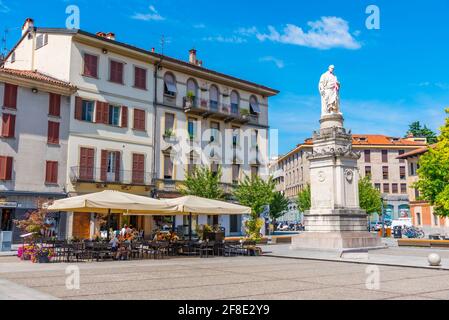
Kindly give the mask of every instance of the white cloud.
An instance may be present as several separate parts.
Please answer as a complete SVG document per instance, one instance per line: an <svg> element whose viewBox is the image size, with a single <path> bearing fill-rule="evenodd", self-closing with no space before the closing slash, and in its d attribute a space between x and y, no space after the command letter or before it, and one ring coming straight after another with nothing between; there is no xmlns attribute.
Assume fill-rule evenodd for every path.
<svg viewBox="0 0 449 320"><path fill-rule="evenodd" d="M203 41L217 42L228 43L243 43L247 42L247 40L241 37L235 36L225 37L221 35L217 35L219 36L213 36L205 37L204 36Z"/></svg>
<svg viewBox="0 0 449 320"><path fill-rule="evenodd" d="M10 11L9 7L8 7L4 4L2 0L0 0L0 12L2 13L6 13Z"/></svg>
<svg viewBox="0 0 449 320"><path fill-rule="evenodd" d="M253 26L253 27L248 28L244 28L242 27L236 30L235 33L239 34L243 36L251 36L257 34L258 32L257 28Z"/></svg>
<svg viewBox="0 0 449 320"><path fill-rule="evenodd" d="M160 15L153 5L150 5L149 8L150 12L148 13L135 13L131 18L136 20L151 21L161 21L166 19Z"/></svg>
<svg viewBox="0 0 449 320"><path fill-rule="evenodd" d="M309 29L306 33L302 28L292 24L287 24L282 32L278 32L276 28L272 26L268 26L269 33L263 33L257 32L256 37L261 41L269 40L270 41L314 48L323 49L329 49L339 47L349 49L357 49L361 48L361 44L354 39L350 32L348 22L338 17L322 17L320 20L308 22Z"/></svg>
<svg viewBox="0 0 449 320"><path fill-rule="evenodd" d="M206 25L202 23L198 23L200 24L196 24L192 26L196 29L202 29L206 28Z"/></svg>
<svg viewBox="0 0 449 320"><path fill-rule="evenodd" d="M273 62L277 67L277 68L281 69L285 67L285 64L283 60L276 58L272 56L266 56L259 59L259 62Z"/></svg>

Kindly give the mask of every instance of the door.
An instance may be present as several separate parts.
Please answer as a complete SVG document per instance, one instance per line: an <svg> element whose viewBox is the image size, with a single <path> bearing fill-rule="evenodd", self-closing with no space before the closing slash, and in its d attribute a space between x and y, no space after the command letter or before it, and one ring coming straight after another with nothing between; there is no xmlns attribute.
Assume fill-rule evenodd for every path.
<svg viewBox="0 0 449 320"><path fill-rule="evenodd" d="M12 209L2 209L1 212L0 227L0 231L12 231L12 227L13 211Z"/></svg>
<svg viewBox="0 0 449 320"><path fill-rule="evenodd" d="M86 213L74 213L73 218L73 222L72 237L79 239L89 239L90 237L90 214Z"/></svg>
<svg viewBox="0 0 449 320"><path fill-rule="evenodd" d="M230 215L230 233L233 234L240 234L241 232L241 216L239 215Z"/></svg>

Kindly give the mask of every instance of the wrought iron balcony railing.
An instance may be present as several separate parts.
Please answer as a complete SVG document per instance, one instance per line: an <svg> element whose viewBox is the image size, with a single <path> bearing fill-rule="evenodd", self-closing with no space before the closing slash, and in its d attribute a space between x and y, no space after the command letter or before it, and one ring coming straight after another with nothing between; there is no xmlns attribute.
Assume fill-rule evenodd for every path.
<svg viewBox="0 0 449 320"><path fill-rule="evenodd" d="M70 180L74 183L80 182L101 183L121 184L128 185L136 185L147 186L152 184L153 174L149 172L133 170L110 170L103 168L98 168L78 166L79 167L72 167L70 174Z"/></svg>

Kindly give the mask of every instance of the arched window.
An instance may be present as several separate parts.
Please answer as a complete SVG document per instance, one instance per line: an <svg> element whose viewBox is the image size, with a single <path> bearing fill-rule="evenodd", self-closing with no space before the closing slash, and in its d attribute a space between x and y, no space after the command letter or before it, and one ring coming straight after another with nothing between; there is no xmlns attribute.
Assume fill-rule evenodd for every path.
<svg viewBox="0 0 449 320"><path fill-rule="evenodd" d="M193 79L189 79L187 82L187 96L191 95L192 96L195 98L198 97L198 86L195 80Z"/></svg>
<svg viewBox="0 0 449 320"><path fill-rule="evenodd" d="M231 113L236 114L240 113L239 112L239 105L240 99L238 94L236 91L232 91L231 94L230 98L231 102Z"/></svg>
<svg viewBox="0 0 449 320"><path fill-rule="evenodd" d="M176 96L177 91L175 78L173 74L169 73L166 73L164 76L164 94L172 96Z"/></svg>
<svg viewBox="0 0 449 320"><path fill-rule="evenodd" d="M250 113L255 115L259 115L261 113L259 105L256 97L251 95L249 103L250 105Z"/></svg>
<svg viewBox="0 0 449 320"><path fill-rule="evenodd" d="M216 111L218 111L219 93L218 88L214 85L213 84L210 88L209 96L210 104L210 109Z"/></svg>

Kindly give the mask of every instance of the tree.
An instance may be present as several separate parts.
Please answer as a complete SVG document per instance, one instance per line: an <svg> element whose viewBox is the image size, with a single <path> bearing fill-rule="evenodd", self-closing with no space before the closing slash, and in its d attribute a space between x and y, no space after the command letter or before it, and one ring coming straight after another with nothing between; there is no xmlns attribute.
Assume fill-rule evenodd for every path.
<svg viewBox="0 0 449 320"><path fill-rule="evenodd" d="M422 127L420 122L416 121L409 125L409 129L407 135L411 134L415 137L426 138L429 144L433 144L437 142L437 136L435 132L430 129L425 125Z"/></svg>
<svg viewBox="0 0 449 320"><path fill-rule="evenodd" d="M311 206L311 189L309 183L305 188L298 193L297 201L297 205L300 212L304 213L309 210L310 210Z"/></svg>
<svg viewBox="0 0 449 320"><path fill-rule="evenodd" d="M381 195L379 191L374 188L369 177L365 177L359 181L359 206L369 214L376 213L380 213L382 209L382 204ZM311 208L311 190L310 185L306 185L308 186L298 194L297 203L299 210L303 213Z"/></svg>
<svg viewBox="0 0 449 320"><path fill-rule="evenodd" d="M13 221L16 225L18 229L25 233L31 233L34 240L36 240L44 236L47 232L51 226L46 222L47 218L48 212L44 205L45 200L41 199L38 199L37 204L38 209L31 212L26 215L25 219L21 220L15 220Z"/></svg>
<svg viewBox="0 0 449 320"><path fill-rule="evenodd" d="M445 125L441 129L441 134L435 147L430 149L420 158L419 163L420 167L417 172L420 180L413 186L419 190L421 199L429 202L434 208L434 212L438 215L448 217L449 215L449 117L447 117ZM449 107L445 111L449 116Z"/></svg>
<svg viewBox="0 0 449 320"><path fill-rule="evenodd" d="M365 210L368 214L372 214L376 213L381 214L382 210L382 200L380 191L376 189L373 185L369 176L367 176L360 180L359 181L359 201L361 209Z"/></svg>
<svg viewBox="0 0 449 320"><path fill-rule="evenodd" d="M281 217L284 212L288 210L289 201L288 200L281 192L275 192L273 198L273 199L270 204L270 215L271 219L275 222L279 217Z"/></svg>
<svg viewBox="0 0 449 320"><path fill-rule="evenodd" d="M184 195L192 195L210 199L215 199L219 200L224 199L224 193L220 183L222 174L220 166L217 173L213 172L207 167L196 167L193 173L187 176L183 186L179 191Z"/></svg>
<svg viewBox="0 0 449 320"><path fill-rule="evenodd" d="M233 193L240 204L250 207L252 210L250 218L246 223L247 232L249 237L256 240L260 238L260 230L263 225L263 220L259 218L266 205L273 203L275 184L271 176L266 182L258 176L249 177L245 176L244 180L237 186Z"/></svg>

